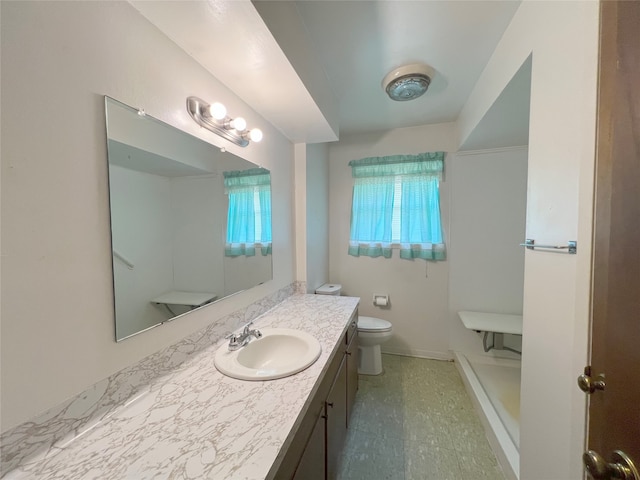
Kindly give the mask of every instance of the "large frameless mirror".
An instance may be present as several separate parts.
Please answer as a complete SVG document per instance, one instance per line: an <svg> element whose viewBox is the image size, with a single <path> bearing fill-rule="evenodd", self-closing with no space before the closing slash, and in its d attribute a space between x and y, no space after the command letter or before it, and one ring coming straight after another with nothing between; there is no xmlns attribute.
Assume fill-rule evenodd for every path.
<svg viewBox="0 0 640 480"><path fill-rule="evenodd" d="M190 135L106 96L107 129L116 337L119 341L214 302L272 279L271 238L271 195L269 171Z"/></svg>

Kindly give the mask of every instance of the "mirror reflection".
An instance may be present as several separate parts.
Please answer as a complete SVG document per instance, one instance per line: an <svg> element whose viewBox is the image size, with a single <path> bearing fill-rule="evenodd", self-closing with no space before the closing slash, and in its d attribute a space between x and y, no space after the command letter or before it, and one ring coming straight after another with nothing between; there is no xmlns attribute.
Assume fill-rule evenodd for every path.
<svg viewBox="0 0 640 480"><path fill-rule="evenodd" d="M272 279L271 242L271 192L269 171L203 141L106 96L107 130L116 335L118 341L233 294Z"/></svg>

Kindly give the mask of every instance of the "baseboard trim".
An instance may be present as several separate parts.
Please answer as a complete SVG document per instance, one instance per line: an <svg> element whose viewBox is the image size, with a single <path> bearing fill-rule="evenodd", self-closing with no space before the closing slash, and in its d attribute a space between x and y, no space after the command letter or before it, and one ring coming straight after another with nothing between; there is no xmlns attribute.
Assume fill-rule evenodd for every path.
<svg viewBox="0 0 640 480"><path fill-rule="evenodd" d="M452 361L454 356L449 352L441 352L417 349L410 349L387 347L386 349L383 344L381 349L383 354L390 354L394 355L414 357L430 359Z"/></svg>

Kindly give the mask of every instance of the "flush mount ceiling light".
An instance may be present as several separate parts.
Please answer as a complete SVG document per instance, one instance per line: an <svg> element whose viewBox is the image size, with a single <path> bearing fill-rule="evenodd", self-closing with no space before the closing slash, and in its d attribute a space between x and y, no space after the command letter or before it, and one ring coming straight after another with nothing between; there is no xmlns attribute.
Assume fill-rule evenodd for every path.
<svg viewBox="0 0 640 480"><path fill-rule="evenodd" d="M215 133L239 146L246 147L251 141L256 142L260 142L263 137L262 130L255 128L248 131L246 120L241 117L232 118L227 115L226 109L223 104L217 102L212 104L207 103L197 97L192 96L187 98L187 110L197 124Z"/></svg>
<svg viewBox="0 0 640 480"><path fill-rule="evenodd" d="M435 73L433 68L425 64L409 64L395 69L388 73L384 78L382 82L382 86L391 99L397 101L405 101L412 100L419 97L424 94L427 90Z"/></svg>

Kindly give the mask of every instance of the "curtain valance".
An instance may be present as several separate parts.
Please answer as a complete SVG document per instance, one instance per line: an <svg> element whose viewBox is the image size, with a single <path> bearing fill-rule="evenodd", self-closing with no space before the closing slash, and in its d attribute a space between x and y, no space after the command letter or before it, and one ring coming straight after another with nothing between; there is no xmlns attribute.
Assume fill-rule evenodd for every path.
<svg viewBox="0 0 640 480"><path fill-rule="evenodd" d="M223 172L224 180L224 184L226 189L232 188L261 186L270 185L270 172L263 168L255 168L241 171L233 171Z"/></svg>
<svg viewBox="0 0 640 480"><path fill-rule="evenodd" d="M373 157L350 161L348 165L352 167L352 177L357 178L405 175L418 175L422 174L436 176L440 179L444 168L444 152L428 152L415 155L399 155L380 157Z"/></svg>

